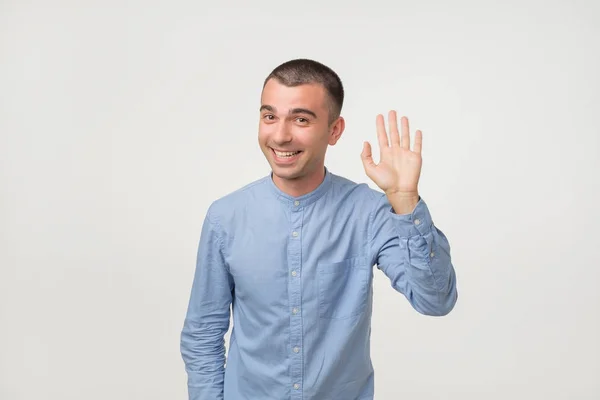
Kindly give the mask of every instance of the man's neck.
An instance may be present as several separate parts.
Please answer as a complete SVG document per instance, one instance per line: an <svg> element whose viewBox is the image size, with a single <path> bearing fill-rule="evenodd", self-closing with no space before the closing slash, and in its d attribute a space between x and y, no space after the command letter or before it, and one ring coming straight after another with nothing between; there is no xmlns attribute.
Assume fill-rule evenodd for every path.
<svg viewBox="0 0 600 400"><path fill-rule="evenodd" d="M273 180L275 185L283 192L293 197L299 197L313 191L319 187L324 180L325 174L325 170L323 166L312 174L296 179L290 180L282 179L273 174Z"/></svg>

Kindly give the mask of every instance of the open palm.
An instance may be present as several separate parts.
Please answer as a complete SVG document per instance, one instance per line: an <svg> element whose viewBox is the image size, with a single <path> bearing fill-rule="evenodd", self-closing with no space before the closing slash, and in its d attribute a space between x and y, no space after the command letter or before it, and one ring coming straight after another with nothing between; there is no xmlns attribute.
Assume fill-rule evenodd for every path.
<svg viewBox="0 0 600 400"><path fill-rule="evenodd" d="M364 142L361 158L367 176L387 194L405 194L409 195L418 193L418 184L422 163L421 151L422 145L422 131L416 130L413 149L410 149L409 123L407 117L401 117L401 125L402 135L398 132L397 114L393 110L388 113L388 120L390 133L389 138L385 128L384 117L380 114L376 117L377 136L380 149L380 156L379 163L375 164L372 157L372 149L369 142Z"/></svg>

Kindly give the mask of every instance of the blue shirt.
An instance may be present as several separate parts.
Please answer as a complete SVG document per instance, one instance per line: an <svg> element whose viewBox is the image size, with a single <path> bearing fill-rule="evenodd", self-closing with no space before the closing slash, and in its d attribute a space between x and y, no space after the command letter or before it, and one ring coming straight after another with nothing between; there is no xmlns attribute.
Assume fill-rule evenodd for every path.
<svg viewBox="0 0 600 400"><path fill-rule="evenodd" d="M203 224L198 250L196 267L187 313L181 335L181 351L188 377L189 400L366 400L374 397L374 371L370 356L370 336L373 293L372 284L375 265L388 277L394 289L405 296L415 310L426 315L441 316L451 312L457 299L456 276L451 262L449 241L434 224L426 203L421 197L412 214L401 215L395 214L385 194L332 173L325 167L325 178L315 191L295 198L281 191L274 183L271 174L217 200L210 205ZM226 361L224 339L230 323L230 305L233 313L233 325Z"/></svg>

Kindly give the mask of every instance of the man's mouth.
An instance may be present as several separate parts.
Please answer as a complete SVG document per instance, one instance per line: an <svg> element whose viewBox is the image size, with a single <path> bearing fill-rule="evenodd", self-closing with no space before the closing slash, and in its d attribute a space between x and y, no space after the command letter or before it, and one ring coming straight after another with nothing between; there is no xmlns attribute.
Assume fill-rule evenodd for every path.
<svg viewBox="0 0 600 400"><path fill-rule="evenodd" d="M281 151L273 149L272 149L275 155L279 158L285 159L292 158L297 155L301 153L301 151Z"/></svg>

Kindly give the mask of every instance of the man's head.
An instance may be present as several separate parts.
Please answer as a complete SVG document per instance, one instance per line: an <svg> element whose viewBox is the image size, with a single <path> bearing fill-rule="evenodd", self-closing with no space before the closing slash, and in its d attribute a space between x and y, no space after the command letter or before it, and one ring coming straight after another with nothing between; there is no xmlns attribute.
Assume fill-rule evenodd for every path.
<svg viewBox="0 0 600 400"><path fill-rule="evenodd" d="M296 59L284 63L275 68L265 80L261 98L259 133L259 144L273 171L274 178L284 183L294 181L298 184L300 180L310 186L310 182L317 183L319 175L322 177L325 155L328 146L335 144L343 132L345 124L340 114L343 104L344 92L341 80L335 72L328 67L316 61L305 59Z"/></svg>

